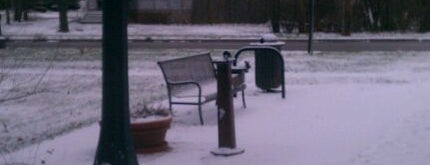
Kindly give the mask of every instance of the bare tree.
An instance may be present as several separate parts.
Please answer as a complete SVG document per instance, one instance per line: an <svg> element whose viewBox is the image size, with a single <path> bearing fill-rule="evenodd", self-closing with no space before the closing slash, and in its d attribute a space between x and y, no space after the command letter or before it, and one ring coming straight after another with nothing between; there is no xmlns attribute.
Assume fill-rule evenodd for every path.
<svg viewBox="0 0 430 165"><path fill-rule="evenodd" d="M419 27L419 31L421 32L425 32L430 31L430 2L427 0L419 0L420 2L421 8L420 12L421 16L419 20L420 24Z"/></svg>
<svg viewBox="0 0 430 165"><path fill-rule="evenodd" d="M341 34L345 36L347 36L351 35L351 26L352 8L352 0L342 0L342 30Z"/></svg>
<svg viewBox="0 0 430 165"><path fill-rule="evenodd" d="M275 33L279 33L280 31L280 16L281 8L280 10L281 4L280 0L271 0L271 5L270 7L272 12L271 13L271 21L272 31Z"/></svg>
<svg viewBox="0 0 430 165"><path fill-rule="evenodd" d="M0 36L2 36L2 29L1 29L2 15L0 14ZM2 41L0 41L1 43ZM2 45L0 44L0 45ZM1 40L1 39L0 40ZM1 47L1 46L0 47Z"/></svg>
<svg viewBox="0 0 430 165"><path fill-rule="evenodd" d="M348 35L354 31L386 31L407 30L426 31L430 30L430 7L429 0L347 0L316 0L315 21L315 30L334 32L338 32L344 35ZM191 20L192 23L208 23L231 22L239 23L243 22L250 23L259 23L269 21L272 23L273 31L277 32L277 21L279 6L283 6L281 13L282 22L292 26L297 27L300 33L306 32L306 16L310 14L307 8L309 4L310 0L211 0L194 0L193 4Z"/></svg>
<svg viewBox="0 0 430 165"><path fill-rule="evenodd" d="M302 33L306 32L306 24L305 26L306 19L305 4L304 0L296 0L297 2L297 8L296 13L297 11L296 16L297 14L296 20L298 20L298 27L299 33Z"/></svg>
<svg viewBox="0 0 430 165"><path fill-rule="evenodd" d="M6 17L6 24L10 24L10 9L12 5L11 4L11 0L7 0L5 1L6 3L5 11Z"/></svg>
<svg viewBox="0 0 430 165"><path fill-rule="evenodd" d="M69 32L68 18L67 15L67 0L58 0L59 17L59 32Z"/></svg>
<svg viewBox="0 0 430 165"><path fill-rule="evenodd" d="M193 0L192 5L192 9L191 22L194 23L207 23L207 22L209 19L209 12L210 14L209 7L209 0Z"/></svg>
<svg viewBox="0 0 430 165"><path fill-rule="evenodd" d="M13 0L15 1L11 1L13 2L14 12L14 21L16 21L21 22L22 18L23 8L23 0Z"/></svg>
<svg viewBox="0 0 430 165"><path fill-rule="evenodd" d="M22 0L22 19L25 21L27 21L29 17L28 15L31 4L30 0Z"/></svg>

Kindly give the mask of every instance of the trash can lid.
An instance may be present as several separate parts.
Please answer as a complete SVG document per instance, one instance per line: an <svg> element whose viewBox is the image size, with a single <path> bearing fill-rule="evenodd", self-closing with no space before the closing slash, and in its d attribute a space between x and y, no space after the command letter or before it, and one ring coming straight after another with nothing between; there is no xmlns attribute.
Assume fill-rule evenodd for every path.
<svg viewBox="0 0 430 165"><path fill-rule="evenodd" d="M277 36L273 34L265 34L260 38L264 40L264 42L277 42L279 40Z"/></svg>
<svg viewBox="0 0 430 165"><path fill-rule="evenodd" d="M281 46L285 44L285 42L279 41L275 42L266 42L262 43L258 42L253 42L249 44L252 46Z"/></svg>

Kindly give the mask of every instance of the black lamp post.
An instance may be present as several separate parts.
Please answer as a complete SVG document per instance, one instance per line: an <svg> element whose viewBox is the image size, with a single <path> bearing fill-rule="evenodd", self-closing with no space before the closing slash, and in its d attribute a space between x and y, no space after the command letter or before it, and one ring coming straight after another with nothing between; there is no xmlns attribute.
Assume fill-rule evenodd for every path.
<svg viewBox="0 0 430 165"><path fill-rule="evenodd" d="M103 49L103 66L102 81L103 79L102 116L101 127L98 145L94 165L102 165L106 164L113 165L138 165L137 159L134 150L132 139L130 132L129 106L128 83L128 61L127 56L128 52L127 41L127 30L128 0L103 0L103 39L102 43Z"/></svg>
<svg viewBox="0 0 430 165"><path fill-rule="evenodd" d="M217 89L218 93L217 97L218 115L218 140L219 144L217 148L211 151L211 153L217 156L231 156L240 154L244 153L244 149L238 148L236 146L236 138L234 117L233 94L232 88L231 69L231 65L233 62L230 58L229 60L230 53L226 52L228 53L224 53L224 60L218 61L216 62L217 70Z"/></svg>

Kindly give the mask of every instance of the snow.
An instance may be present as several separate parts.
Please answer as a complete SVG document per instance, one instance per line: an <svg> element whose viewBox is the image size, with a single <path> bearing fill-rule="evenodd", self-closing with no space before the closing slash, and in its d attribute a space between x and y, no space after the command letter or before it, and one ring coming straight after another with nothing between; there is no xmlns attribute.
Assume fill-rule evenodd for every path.
<svg viewBox="0 0 430 165"><path fill-rule="evenodd" d="M167 152L138 156L140 164L244 164L341 165L345 164L362 165L401 165L405 164L420 165L430 163L430 114L428 106L430 87L430 52L315 52L315 56L309 56L302 52L284 52L287 98L282 100L280 93L263 93L254 86L254 70L247 74L246 109L241 108L240 98L235 100L236 136L238 147L246 150L244 154L228 157L216 157L210 153L217 145L216 107L212 102L203 106L205 126L200 126L196 106L174 106L174 122L166 137L172 150ZM19 164L37 164L60 165L92 164L97 143L99 128L97 122L100 118L101 66L100 49L19 48L0 50L0 164L10 165ZM130 40L170 40L203 39L256 40L271 31L268 24L169 25L153 25L129 24ZM155 61L207 51L201 50L170 49L164 50L148 49L142 50L130 50L130 98L132 110L140 103L156 101L166 104L164 81ZM8 25L2 24L3 33L8 39L60 40L92 40L101 38L101 24L81 24L76 21L81 13L69 12L71 33L58 33L58 12L30 13L30 21ZM314 33L315 40L408 40L425 41L430 39L430 33L353 33L351 37L332 33ZM307 34L277 34L281 39L296 40L307 40ZM221 55L222 50L210 50L213 54ZM252 55L245 58L253 64Z"/></svg>
<svg viewBox="0 0 430 165"><path fill-rule="evenodd" d="M131 122L136 123L142 123L151 122L165 118L167 117L164 116L147 116L149 117L141 118L131 118Z"/></svg>
<svg viewBox="0 0 430 165"><path fill-rule="evenodd" d="M269 24L205 24L201 25L181 24L162 25L158 24L128 24L129 40L220 40L257 40L264 35L271 33ZM35 12L30 13L30 21L22 22L12 22L10 25L2 24L3 35L9 39L14 40L101 40L101 24L82 24L77 22L82 14L76 11L68 12L69 20L70 32L66 33L58 32L58 12L37 13ZM366 32L358 33L354 33L350 36L342 36L336 33L327 33L317 32L314 35L314 40L402 40L425 41L430 40L430 33L398 32L370 33ZM294 34L277 34L281 39L290 40L308 40L308 34Z"/></svg>
<svg viewBox="0 0 430 165"><path fill-rule="evenodd" d="M248 164L252 165L267 164L280 165L284 164L299 165L313 164L324 165L342 165L346 164L361 165L367 164L382 165L401 165L405 164L420 165L430 163L430 122L430 113L428 104L430 89L430 52L316 52L312 57L303 52L290 52L284 51L286 83L286 98L282 99L280 93L265 93L255 87L253 68L246 76L248 87L246 91L247 109L241 108L241 99L235 99L235 118L237 147L245 149L245 154L228 157L218 157L211 154L212 150L218 146L217 135L216 106L212 103L205 104L203 108L204 126L199 125L197 106L174 106L174 123L166 135L171 151L154 154L138 155L140 164L154 165L181 164L197 165L204 164ZM17 163L57 165L92 164L98 139L99 127L97 123L66 134L55 137L11 153L1 155L0 163L8 164ZM138 86L164 83L156 66L155 61L174 57L170 53L177 52L181 55L190 54L198 50L157 50L146 49L131 51L131 93L133 99L132 104L138 102L146 91L136 93ZM77 66L87 66L89 60L76 60ZM98 115L99 107L93 107L94 119ZM253 64L253 56L243 56L249 61ZM213 54L220 55L222 50L215 50ZM100 90L91 90L93 96ZM60 62L60 67L67 62ZM160 101L166 105L166 100Z"/></svg>
<svg viewBox="0 0 430 165"><path fill-rule="evenodd" d="M237 147L233 148L228 148L223 147L219 148L215 148L210 152L216 156L232 156L240 154L242 154L246 151L245 150Z"/></svg>
<svg viewBox="0 0 430 165"><path fill-rule="evenodd" d="M0 153L13 151L24 146L37 143L41 141L83 126L96 122L100 119L101 97L101 49L94 49L30 48L19 48L15 49L4 49L0 50L0 149ZM131 107L135 108L139 103L165 98L165 87L161 72L158 68L156 61L192 53L201 52L201 50L171 50L132 50L129 55L130 95Z"/></svg>

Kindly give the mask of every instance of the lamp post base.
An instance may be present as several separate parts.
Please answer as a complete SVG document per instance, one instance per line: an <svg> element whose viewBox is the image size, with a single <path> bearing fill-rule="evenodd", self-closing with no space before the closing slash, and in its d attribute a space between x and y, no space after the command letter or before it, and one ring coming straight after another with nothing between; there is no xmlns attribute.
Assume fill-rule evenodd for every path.
<svg viewBox="0 0 430 165"><path fill-rule="evenodd" d="M227 157L228 156L232 156L244 153L245 151L244 149L238 148L216 148L211 151L212 154L216 156L223 156Z"/></svg>

